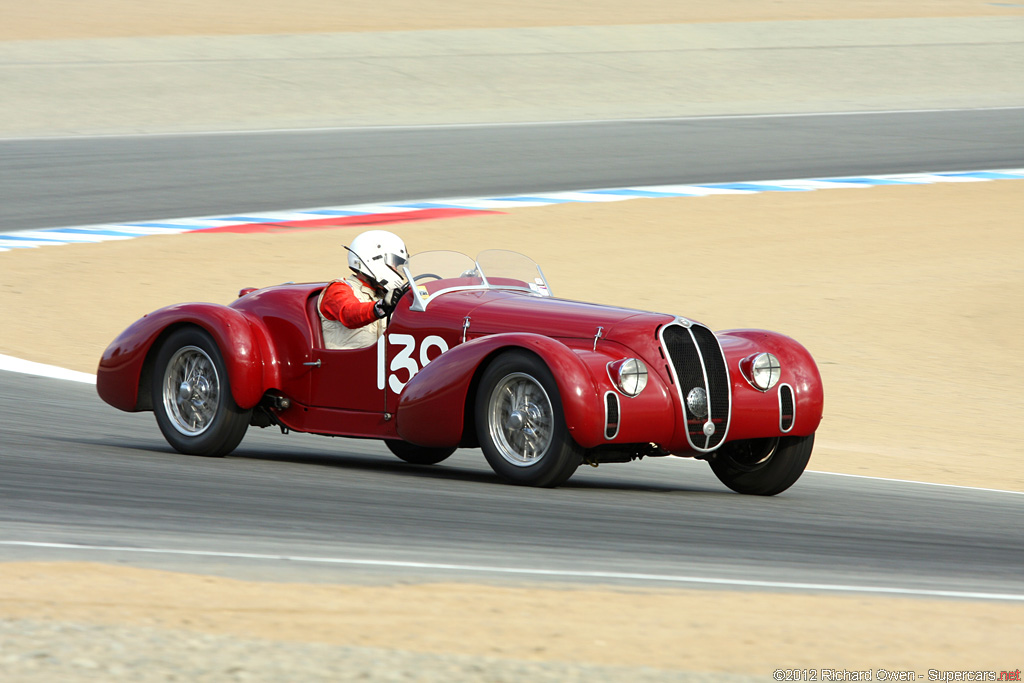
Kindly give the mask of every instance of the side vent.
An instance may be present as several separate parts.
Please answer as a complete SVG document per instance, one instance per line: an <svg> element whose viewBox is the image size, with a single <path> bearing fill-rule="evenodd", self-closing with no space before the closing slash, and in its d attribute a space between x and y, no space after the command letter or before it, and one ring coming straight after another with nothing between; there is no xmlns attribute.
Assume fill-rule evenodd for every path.
<svg viewBox="0 0 1024 683"><path fill-rule="evenodd" d="M620 407L617 395L613 392L606 392L605 397L605 407L606 417L605 436L606 440L611 440L615 438L619 432L620 412Z"/></svg>
<svg viewBox="0 0 1024 683"><path fill-rule="evenodd" d="M780 430L784 433L788 432L793 428L795 421L795 402L792 387L787 384L780 384L779 389L780 421Z"/></svg>

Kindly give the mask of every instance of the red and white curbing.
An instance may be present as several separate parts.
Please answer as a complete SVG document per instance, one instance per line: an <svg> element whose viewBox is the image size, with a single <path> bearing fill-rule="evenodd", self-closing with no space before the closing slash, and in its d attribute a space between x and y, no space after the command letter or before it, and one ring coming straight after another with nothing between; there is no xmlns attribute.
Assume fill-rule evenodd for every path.
<svg viewBox="0 0 1024 683"><path fill-rule="evenodd" d="M1024 169L900 174L685 185L665 185L557 192L486 198L453 198L380 204L351 205L287 211L260 212L209 217L183 218L125 223L62 227L0 233L0 251L70 244L94 243L187 232L282 232L291 230L366 226L454 217L501 211L507 209L567 203L611 202L647 198L696 197L716 195L862 188L889 185L914 185L955 182L980 182L1005 179L1024 179Z"/></svg>

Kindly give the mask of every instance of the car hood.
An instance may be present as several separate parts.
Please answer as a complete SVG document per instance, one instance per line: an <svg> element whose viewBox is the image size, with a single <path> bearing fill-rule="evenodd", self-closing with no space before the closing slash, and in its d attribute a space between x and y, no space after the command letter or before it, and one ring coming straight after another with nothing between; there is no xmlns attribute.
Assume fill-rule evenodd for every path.
<svg viewBox="0 0 1024 683"><path fill-rule="evenodd" d="M672 315L552 298L543 298L513 293L490 297L471 311L472 330L476 334L494 334L529 331L556 337L589 339L594 338L599 327L603 328L602 337L609 340L613 335L615 329L624 327L653 329L674 319Z"/></svg>

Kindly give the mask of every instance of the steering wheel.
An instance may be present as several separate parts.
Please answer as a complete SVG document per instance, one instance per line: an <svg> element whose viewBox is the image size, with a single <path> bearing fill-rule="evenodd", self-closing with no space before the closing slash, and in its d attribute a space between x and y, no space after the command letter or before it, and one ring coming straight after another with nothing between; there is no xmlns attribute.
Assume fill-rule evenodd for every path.
<svg viewBox="0 0 1024 683"><path fill-rule="evenodd" d="M436 280L444 279L441 276L433 273L423 273L418 275L414 276L414 281L419 281L425 278L432 278Z"/></svg>

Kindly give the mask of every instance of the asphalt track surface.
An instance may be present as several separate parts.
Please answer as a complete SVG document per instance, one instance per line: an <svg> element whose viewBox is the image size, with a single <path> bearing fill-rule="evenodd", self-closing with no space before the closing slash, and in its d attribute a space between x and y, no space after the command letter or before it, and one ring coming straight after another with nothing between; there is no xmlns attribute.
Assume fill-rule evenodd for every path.
<svg viewBox="0 0 1024 683"><path fill-rule="evenodd" d="M761 587L756 582L899 588L914 590L1024 595L1024 495L891 482L808 473L789 491L771 498L737 495L718 483L705 464L672 458L581 469L565 487L549 491L500 484L476 449L462 451L438 466L414 466L402 463L375 442L317 437L251 429L236 454L220 460L177 455L161 438L151 413L123 414L100 402L92 385L0 372L0 413L3 417L0 489L0 541L119 547L126 550L68 549L0 544L0 558L11 560L88 560L274 580L333 581L457 580L702 587L683 578L726 580L725 588ZM127 548L199 552L207 555L131 552ZM274 556L321 558L327 562L274 560ZM539 576L515 572L541 569Z"/></svg>
<svg viewBox="0 0 1024 683"><path fill-rule="evenodd" d="M1024 166L1024 108L891 113L686 118L608 122L360 129L226 134L0 140L0 231L378 202L665 184L768 180L890 173L1018 168Z"/></svg>
<svg viewBox="0 0 1024 683"><path fill-rule="evenodd" d="M160 436L151 413L124 414L103 404L89 385L0 371L0 559L100 561L276 580L331 581L457 580L793 589L825 587L1024 596L1024 495L807 473L791 490L771 499L729 493L703 463L666 459L582 469L562 489L540 490L502 485L477 451L462 451L435 467L407 466L374 442L316 437L251 429L236 454L224 459L193 458L174 453ZM1021 110L935 114L730 119L571 125L562 129L528 126L53 140L0 143L0 179L7 188L15 169L20 185L0 210L28 227L454 195L495 194L591 187L1024 166ZM358 162L374 168L368 180L352 172L353 184L335 181L338 171ZM577 158L565 159L555 142L574 149ZM66 162L66 177L46 177ZM161 167L170 174L162 187L156 179Z"/></svg>

